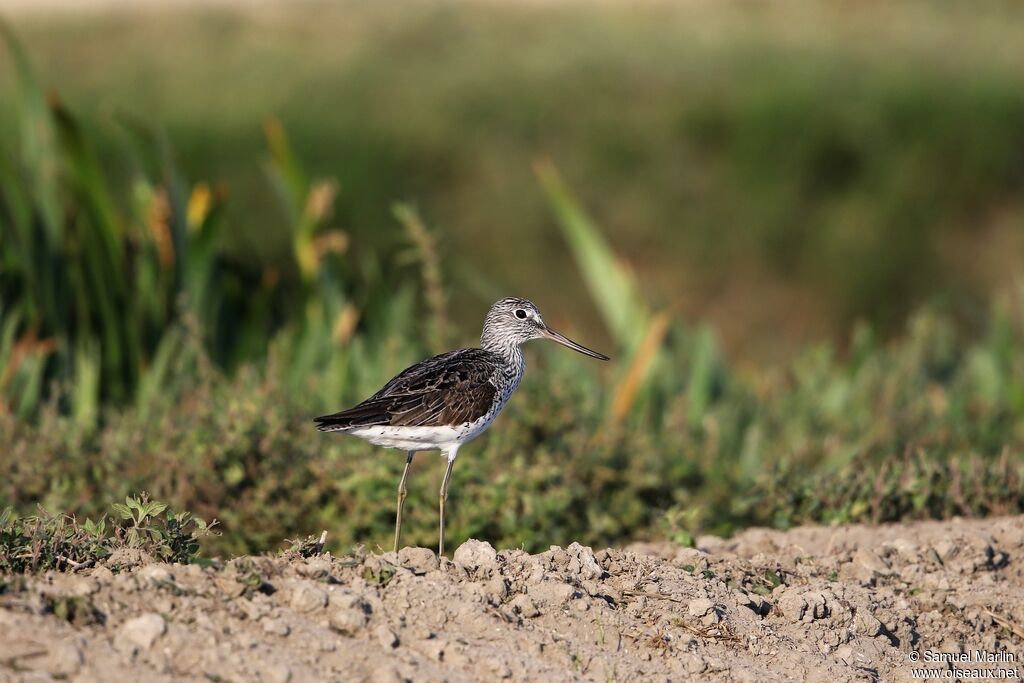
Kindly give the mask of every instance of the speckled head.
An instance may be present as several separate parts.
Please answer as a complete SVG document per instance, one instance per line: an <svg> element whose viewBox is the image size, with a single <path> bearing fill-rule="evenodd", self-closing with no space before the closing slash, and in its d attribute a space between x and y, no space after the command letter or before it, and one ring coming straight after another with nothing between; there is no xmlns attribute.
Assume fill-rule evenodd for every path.
<svg viewBox="0 0 1024 683"><path fill-rule="evenodd" d="M496 302L489 311L485 319L481 341L481 348L508 355L516 352L519 346L529 340L542 338L549 339L590 357L608 361L608 357L572 341L550 328L544 321L537 307L529 300L513 297L507 297Z"/></svg>

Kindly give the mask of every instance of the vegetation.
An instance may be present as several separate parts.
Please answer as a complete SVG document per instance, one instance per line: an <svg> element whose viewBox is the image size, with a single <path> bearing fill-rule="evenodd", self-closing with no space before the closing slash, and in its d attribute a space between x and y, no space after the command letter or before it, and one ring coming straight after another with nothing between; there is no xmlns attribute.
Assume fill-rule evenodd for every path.
<svg viewBox="0 0 1024 683"><path fill-rule="evenodd" d="M101 519L114 502L139 491L218 522L221 533L203 538L209 553L262 552L327 529L330 547L388 543L401 458L353 439L317 434L309 418L360 400L409 363L455 343L470 344L496 288L444 250L431 215L493 216L497 230L525 217L513 206L393 205L395 197L458 194L460 170L444 192L425 181L382 189L398 164L417 169L440 148L467 155L469 142L431 138L431 118L417 119L424 142L395 138L410 153L381 167L358 162L335 182L310 150L312 132L290 116L266 120L259 150L231 148L231 136L213 126L218 141L249 169L266 160L260 190L239 193L253 179L220 181L194 138L132 120L103 125L43 91L22 49L8 36L17 91L11 127L0 150L0 508L12 507L0 525L5 571L62 568L134 543L171 560L192 558L204 525L142 499L117 510L122 520L110 527L37 512L38 506ZM516 187L544 215L523 225L555 225L571 263L558 264L584 285L615 359L603 368L556 348L530 350L531 369L507 412L487 435L464 450L453 473L449 527L453 541L470 536L533 550L574 540L597 545L659 535L689 543L699 531L726 533L743 526L1024 512L1024 358L1024 289L996 297L966 332L948 305L926 304L900 329L860 323L847 340L804 347L781 364L757 365L730 360L712 327L691 325L645 290L583 207L617 225L616 209L573 195L568 176L598 195L638 167L640 148L616 149L595 178L570 161L571 176L542 155ZM941 78L951 97L923 108L937 81L898 75L880 91L883 131L864 136L841 102L825 105L820 131L755 132L806 104L825 75L814 69L795 91L778 88L703 118L688 104L674 114L686 151L701 133L729 169L709 169L713 183L702 201L720 213L684 217L709 256L712 222L746 224L767 207L771 225L742 246L784 268L838 282L865 269L885 291L828 294L857 313L930 280L937 234L956 235L980 207L1007 200L1023 182L1018 159L956 147L957 183L939 183L949 130L968 120L983 139L1020 140L1024 103L1010 76L988 80L954 70ZM440 462L422 453L414 466L407 505L407 543L433 544ZM240 235L260 235L269 220L282 247L271 256L244 255ZM357 106L333 130L345 140L379 140ZM524 266L548 242L528 230L514 241ZM454 315L452 281L478 283L462 317ZM858 227L871 230L852 262L842 247ZM746 175L760 190L743 209L722 198L742 195ZM912 174L882 181L875 171L901 168L913 158ZM822 190L822 168L848 170ZM579 61L580 89L599 87ZM904 148L901 136L912 129L928 136ZM773 54L779 74L794 63L782 51ZM389 71L368 55L360 73ZM652 165L656 177L674 178L674 166ZM555 270L546 256L537 260L538 273ZM911 253L925 265L903 271ZM556 277L536 292L560 291ZM473 159L472 172L495 159Z"/></svg>
<svg viewBox="0 0 1024 683"><path fill-rule="evenodd" d="M326 226L342 228L348 238L343 277L376 288L414 277L409 260L392 257L407 241L391 215L393 201L415 199L427 224L443 224L440 254L446 254L452 320L464 329L478 325L478 305L512 290L544 301L546 310L584 325L589 339L604 333L559 237L530 168L536 157L551 157L605 229L616 251L642 271L645 295L713 324L726 350L757 361L785 359L810 336L845 341L852 324L864 318L884 337L899 333L907 316L924 301L940 297L961 324L975 325L992 289L1009 285L1018 273L1024 212L1024 52L1014 49L1023 28L1019 5L1003 0L980 0L968 6L923 0L865 5L828 0L800 5L672 2L531 4L452 1L371 3L347 2L179 9L13 18L47 83L89 121L104 165L123 169L124 121L166 127L184 176L207 181L223 213L219 239L225 257L246 269L236 289L253 291L270 271L280 293L300 282L294 261L295 214L267 184L264 119L279 118L309 178L336 179L337 198ZM0 131L14 129L13 82L0 67ZM245 346L263 352L262 336Z"/></svg>
<svg viewBox="0 0 1024 683"><path fill-rule="evenodd" d="M40 510L37 514L19 517L9 508L0 512L0 573L6 574L58 570L75 570L89 567L109 558L118 550L132 550L146 553L165 562L189 562L196 559L199 549L199 539L211 533L212 525L187 513L171 513L165 504L149 500L144 494L140 497L125 497L125 504L113 504L114 518L101 517L97 523L88 518L81 524L73 517Z"/></svg>

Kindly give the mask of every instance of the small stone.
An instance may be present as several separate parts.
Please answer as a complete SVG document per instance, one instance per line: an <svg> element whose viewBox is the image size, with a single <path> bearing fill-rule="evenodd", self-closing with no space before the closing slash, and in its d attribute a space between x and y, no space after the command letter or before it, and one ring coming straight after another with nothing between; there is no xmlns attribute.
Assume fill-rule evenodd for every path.
<svg viewBox="0 0 1024 683"><path fill-rule="evenodd" d="M330 575L331 568L331 564L328 559L321 557L308 558L302 563L296 566L296 571L299 575L309 579L324 579Z"/></svg>
<svg viewBox="0 0 1024 683"><path fill-rule="evenodd" d="M70 577L66 591L68 595L79 597L86 597L99 591L100 587L98 581L94 579L82 576Z"/></svg>
<svg viewBox="0 0 1024 683"><path fill-rule="evenodd" d="M493 569L497 566L497 552L488 542L471 539L460 545L453 555L453 562L471 571L481 571Z"/></svg>
<svg viewBox="0 0 1024 683"><path fill-rule="evenodd" d="M281 618L263 620L263 628L264 632L285 637L289 635L291 630L289 625Z"/></svg>
<svg viewBox="0 0 1024 683"><path fill-rule="evenodd" d="M859 547L854 555L853 561L873 573L879 575L884 576L892 574L890 567L876 552L864 547Z"/></svg>
<svg viewBox="0 0 1024 683"><path fill-rule="evenodd" d="M485 589L485 594L495 603L499 603L504 600L508 593L508 583L501 575L492 577L486 584Z"/></svg>
<svg viewBox="0 0 1024 683"><path fill-rule="evenodd" d="M122 547L114 550L108 558L104 562L108 568L115 568L122 571L128 569L153 563L154 559L151 555L137 548Z"/></svg>
<svg viewBox="0 0 1024 683"><path fill-rule="evenodd" d="M248 587L246 584L231 576L220 574L213 578L214 585L222 592L231 597L238 597L244 594Z"/></svg>
<svg viewBox="0 0 1024 683"><path fill-rule="evenodd" d="M360 610L348 607L339 607L333 610L329 619L329 624L332 629L340 633L348 635L353 634L365 626L368 620L367 615Z"/></svg>
<svg viewBox="0 0 1024 683"><path fill-rule="evenodd" d="M381 624L373 631L380 645L386 649L390 649L398 647L400 643L399 637L390 627L385 624Z"/></svg>
<svg viewBox="0 0 1024 683"><path fill-rule="evenodd" d="M704 672L707 668L707 663L705 659L699 655L695 654L685 653L680 658L680 662L684 671L691 676L696 676Z"/></svg>
<svg viewBox="0 0 1024 683"><path fill-rule="evenodd" d="M777 597L776 604L788 621L795 623L802 620L807 610L807 602L802 595L792 591L786 591Z"/></svg>
<svg viewBox="0 0 1024 683"><path fill-rule="evenodd" d="M416 574L423 574L439 569L439 561L437 556L430 548L412 547L407 547L400 550L398 554L398 561L400 565L411 570Z"/></svg>
<svg viewBox="0 0 1024 683"><path fill-rule="evenodd" d="M152 564L141 568L136 574L139 579L147 582L152 585L156 585L172 583L174 578L170 571L164 565Z"/></svg>
<svg viewBox="0 0 1024 683"><path fill-rule="evenodd" d="M286 664L279 662L274 662L265 667L262 678L269 683L289 683L292 677L292 673L290 669Z"/></svg>
<svg viewBox="0 0 1024 683"><path fill-rule="evenodd" d="M562 567L568 564L569 558L568 553L560 547L555 545L551 545L547 554L548 554L553 565L557 567Z"/></svg>
<svg viewBox="0 0 1024 683"><path fill-rule="evenodd" d="M874 586L876 582L877 573L857 562L851 561L842 565L839 571L839 578L844 581L849 581L858 583L864 586Z"/></svg>
<svg viewBox="0 0 1024 683"><path fill-rule="evenodd" d="M878 635L883 631L883 627L880 621L870 613L864 610L858 610L854 620L854 627L858 633L870 637L874 637Z"/></svg>
<svg viewBox="0 0 1024 683"><path fill-rule="evenodd" d="M54 676L61 678L69 677L77 673L85 660L80 649L72 644L59 642L49 646L47 654L39 662L37 666Z"/></svg>
<svg viewBox="0 0 1024 683"><path fill-rule="evenodd" d="M505 679L511 678L513 674L512 670L507 665L500 661L492 660L488 666L492 675L492 680Z"/></svg>
<svg viewBox="0 0 1024 683"><path fill-rule="evenodd" d="M521 616L525 618L532 618L540 615L541 613L533 599L529 595L521 594L515 597L510 603L510 607Z"/></svg>
<svg viewBox="0 0 1024 683"><path fill-rule="evenodd" d="M714 603L707 598L698 598L688 602L688 612L690 616L697 618L702 617L714 610Z"/></svg>
<svg viewBox="0 0 1024 683"><path fill-rule="evenodd" d="M825 595L820 593L811 593L806 596L811 616L811 620L818 620L823 619L829 616L830 610Z"/></svg>
<svg viewBox="0 0 1024 683"><path fill-rule="evenodd" d="M574 542L565 550L569 557L568 570L572 573L578 575L585 580L597 580L606 576L606 572L601 567L598 563L591 547L583 546L577 542Z"/></svg>
<svg viewBox="0 0 1024 683"><path fill-rule="evenodd" d="M371 674L369 680L373 683L402 683L405 679L394 665L390 664L382 664L374 669Z"/></svg>
<svg viewBox="0 0 1024 683"><path fill-rule="evenodd" d="M328 602L328 593L322 588L309 582L301 582L294 585L291 592L290 604L293 609L299 612L310 612L327 606Z"/></svg>
<svg viewBox="0 0 1024 683"><path fill-rule="evenodd" d="M539 602L559 606L564 605L576 595L576 591L572 586L562 583L546 582L530 588L529 595Z"/></svg>
<svg viewBox="0 0 1024 683"><path fill-rule="evenodd" d="M793 623L800 622L809 623L829 617L831 613L830 600L834 606L834 595L828 593L809 591L802 593L797 593L793 591L786 591L778 594L777 605L787 619Z"/></svg>
<svg viewBox="0 0 1024 683"><path fill-rule="evenodd" d="M432 638L415 643L414 648L427 657L437 662L444 661L448 642L439 638Z"/></svg>
<svg viewBox="0 0 1024 683"><path fill-rule="evenodd" d="M166 633L167 627L165 620L161 615L154 613L148 613L125 622L119 630L114 642L115 648L123 653L132 654L140 650L148 650L158 638Z"/></svg>
<svg viewBox="0 0 1024 683"><path fill-rule="evenodd" d="M525 561L526 572L525 582L530 585L539 584L543 582L547 574L546 564L538 557L528 556Z"/></svg>
<svg viewBox="0 0 1024 683"><path fill-rule="evenodd" d="M691 617L699 619L702 625L706 627L713 626L721 621L721 616L715 604L710 600L706 598L698 598L688 602L688 611Z"/></svg>
<svg viewBox="0 0 1024 683"><path fill-rule="evenodd" d="M115 575L113 573L109 568L104 565L98 565L89 570L89 576L94 579L102 583L105 583L113 580Z"/></svg>
<svg viewBox="0 0 1024 683"><path fill-rule="evenodd" d="M339 591L333 596L331 613L329 619L329 626L334 630L343 634L352 635L367 625L371 610L370 605L357 594L346 591Z"/></svg>
<svg viewBox="0 0 1024 683"><path fill-rule="evenodd" d="M945 563L946 560L954 556L958 547L951 539L945 538L935 543L932 548L941 563Z"/></svg>

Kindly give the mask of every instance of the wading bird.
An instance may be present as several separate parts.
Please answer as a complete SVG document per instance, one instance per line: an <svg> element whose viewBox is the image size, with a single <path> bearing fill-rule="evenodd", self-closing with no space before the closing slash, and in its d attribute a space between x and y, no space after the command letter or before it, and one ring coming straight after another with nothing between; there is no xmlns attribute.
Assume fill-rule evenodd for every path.
<svg viewBox="0 0 1024 683"><path fill-rule="evenodd" d="M400 373L375 394L353 408L314 419L318 429L327 432L341 432L361 438L375 445L406 450L407 458L398 489L394 549L399 550L403 508L409 471L415 454L420 451L439 450L447 457L447 465L440 490L439 554L444 555L446 497L453 465L461 446L486 430L506 404L522 378L526 365L520 345L532 339L549 339L588 356L606 361L608 357L578 344L548 327L535 305L526 299L506 298L494 303L485 318L480 348L466 348L442 354L415 364Z"/></svg>

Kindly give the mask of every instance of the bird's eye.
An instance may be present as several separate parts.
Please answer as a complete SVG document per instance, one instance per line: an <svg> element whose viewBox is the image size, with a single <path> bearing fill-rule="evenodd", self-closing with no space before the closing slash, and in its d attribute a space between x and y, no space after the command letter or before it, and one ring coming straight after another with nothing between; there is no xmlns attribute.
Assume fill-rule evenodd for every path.
<svg viewBox="0 0 1024 683"><path fill-rule="evenodd" d="M518 309L514 311L516 318L523 320L527 319L527 313L522 309Z"/></svg>

